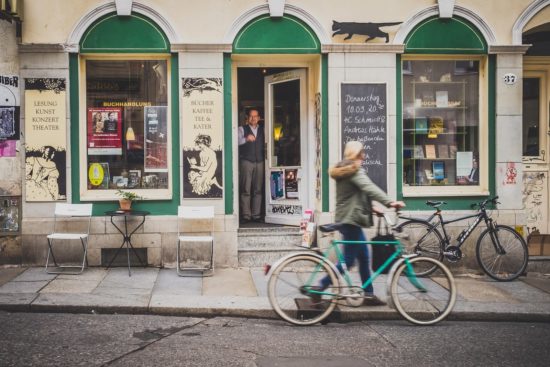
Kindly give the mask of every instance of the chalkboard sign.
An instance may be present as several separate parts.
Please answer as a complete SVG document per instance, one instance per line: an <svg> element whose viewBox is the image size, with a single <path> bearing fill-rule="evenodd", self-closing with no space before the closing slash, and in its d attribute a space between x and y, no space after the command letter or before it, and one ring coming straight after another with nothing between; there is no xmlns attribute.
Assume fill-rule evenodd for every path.
<svg viewBox="0 0 550 367"><path fill-rule="evenodd" d="M386 127L387 115L386 92L386 84L360 83L341 83L341 123L342 151L348 141L359 141L364 144L367 157L363 165L370 179L383 190L387 192L387 131Z"/></svg>

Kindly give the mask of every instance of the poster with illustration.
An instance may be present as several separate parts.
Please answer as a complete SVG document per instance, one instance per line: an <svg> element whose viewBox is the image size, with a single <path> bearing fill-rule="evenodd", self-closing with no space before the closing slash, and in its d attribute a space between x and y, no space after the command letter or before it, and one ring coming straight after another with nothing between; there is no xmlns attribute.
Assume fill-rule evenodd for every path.
<svg viewBox="0 0 550 367"><path fill-rule="evenodd" d="M285 169L285 188L286 198L289 199L297 199L299 198L298 187L297 169Z"/></svg>
<svg viewBox="0 0 550 367"><path fill-rule="evenodd" d="M144 120L145 142L145 157L144 172L168 172L167 141L167 106L146 106L144 109Z"/></svg>
<svg viewBox="0 0 550 367"><path fill-rule="evenodd" d="M276 170L271 172L270 184L271 194L271 198L272 200L276 200L283 199L284 197L284 175L282 170Z"/></svg>
<svg viewBox="0 0 550 367"><path fill-rule="evenodd" d="M20 140L20 102L19 77L14 75L0 75L0 141L9 140ZM3 146L10 148L15 145L8 143ZM7 157L8 155L1 155Z"/></svg>
<svg viewBox="0 0 550 367"><path fill-rule="evenodd" d="M122 108L97 108L88 108L87 115L88 152L88 155L122 155Z"/></svg>
<svg viewBox="0 0 550 367"><path fill-rule="evenodd" d="M25 150L25 171L26 201L57 201L66 200L66 142L67 138L66 121L66 88L65 79L41 78L25 79L25 135L26 139Z"/></svg>
<svg viewBox="0 0 550 367"><path fill-rule="evenodd" d="M182 126L181 130L187 133L182 134L183 190L184 199L206 198L219 199L223 197L223 153L222 149L223 141L223 91L221 78L182 78L183 93L182 108Z"/></svg>

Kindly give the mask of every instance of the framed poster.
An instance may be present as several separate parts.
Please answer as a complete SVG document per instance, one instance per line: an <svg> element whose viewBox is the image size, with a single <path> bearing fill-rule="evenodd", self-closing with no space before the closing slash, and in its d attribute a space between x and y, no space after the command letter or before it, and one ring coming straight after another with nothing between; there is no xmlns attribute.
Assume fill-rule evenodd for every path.
<svg viewBox="0 0 550 367"><path fill-rule="evenodd" d="M298 169L284 169L285 177L284 183L285 189L285 195L287 199L299 199L298 180Z"/></svg>
<svg viewBox="0 0 550 367"><path fill-rule="evenodd" d="M88 155L122 155L122 108L117 108L106 107L104 108L88 108L87 115L88 149Z"/></svg>
<svg viewBox="0 0 550 367"><path fill-rule="evenodd" d="M67 138L66 125L66 94L65 79L34 78L36 79L25 79L25 135L26 140L25 149L25 171L26 201L53 201L66 200L66 142Z"/></svg>
<svg viewBox="0 0 550 367"><path fill-rule="evenodd" d="M187 133L182 135L183 199L202 199L206 198L219 199L223 198L223 153L222 149L223 143L223 91L221 78L182 78L183 93L182 108L182 119L183 125L181 129Z"/></svg>
<svg viewBox="0 0 550 367"><path fill-rule="evenodd" d="M144 172L168 172L168 166L167 145L168 141L167 134L167 106L144 106L145 152Z"/></svg>

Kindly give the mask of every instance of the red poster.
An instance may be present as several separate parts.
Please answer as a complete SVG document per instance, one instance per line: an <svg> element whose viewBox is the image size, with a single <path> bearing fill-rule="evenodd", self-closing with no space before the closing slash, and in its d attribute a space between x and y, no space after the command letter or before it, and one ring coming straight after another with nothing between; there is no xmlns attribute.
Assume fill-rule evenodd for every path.
<svg viewBox="0 0 550 367"><path fill-rule="evenodd" d="M88 155L122 155L122 108L99 108L88 108L87 120L88 134Z"/></svg>

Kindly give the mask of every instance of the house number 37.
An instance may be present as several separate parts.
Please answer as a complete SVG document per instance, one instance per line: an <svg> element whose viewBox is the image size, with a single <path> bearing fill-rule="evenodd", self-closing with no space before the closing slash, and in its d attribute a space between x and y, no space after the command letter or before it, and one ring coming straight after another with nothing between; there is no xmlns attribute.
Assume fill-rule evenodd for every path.
<svg viewBox="0 0 550 367"><path fill-rule="evenodd" d="M517 77L515 74L511 73L508 73L503 76L504 83L508 85L512 85L516 83L517 79Z"/></svg>

